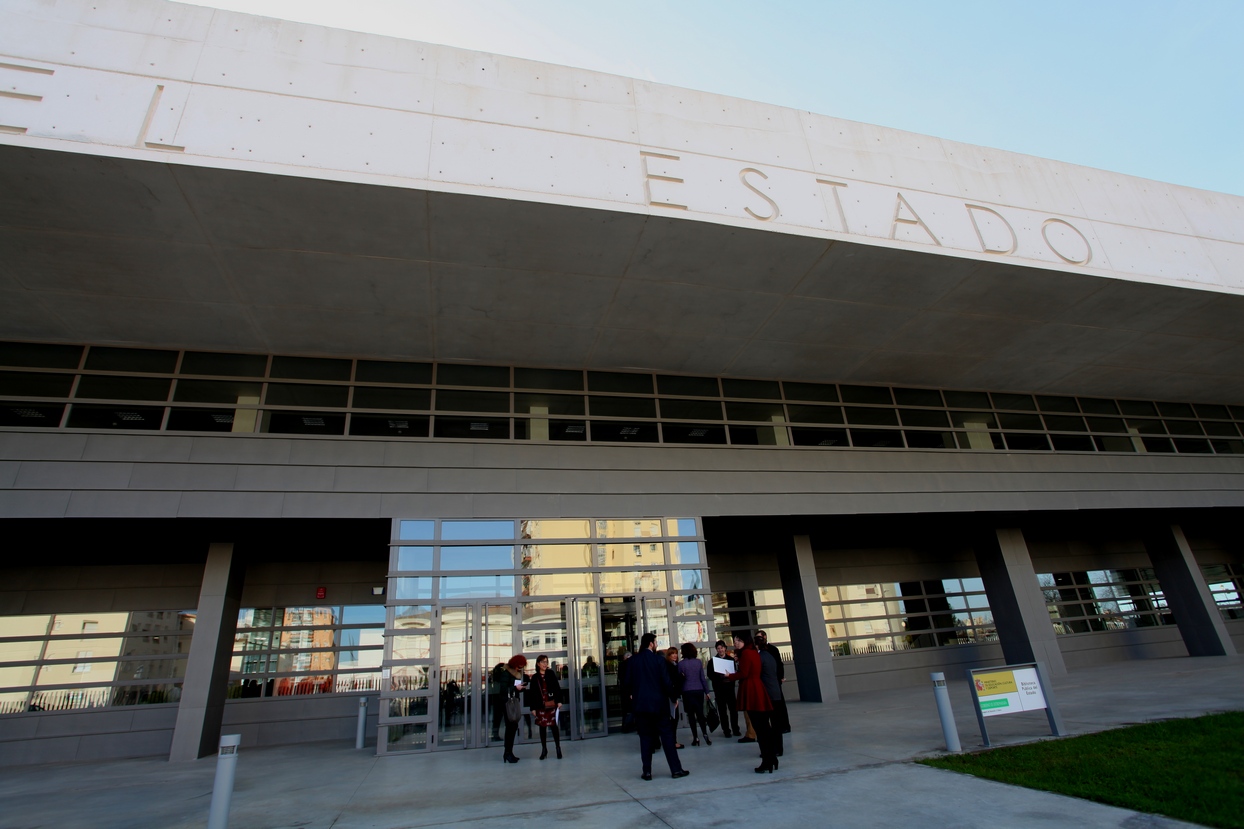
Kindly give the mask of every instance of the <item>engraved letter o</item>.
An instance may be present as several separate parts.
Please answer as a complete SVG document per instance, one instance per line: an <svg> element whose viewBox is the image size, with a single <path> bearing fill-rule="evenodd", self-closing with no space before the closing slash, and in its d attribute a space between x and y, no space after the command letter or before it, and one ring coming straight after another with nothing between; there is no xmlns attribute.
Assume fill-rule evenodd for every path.
<svg viewBox="0 0 1244 829"><path fill-rule="evenodd" d="M1083 233L1068 222L1055 218L1049 218L1044 221L1041 231L1044 240L1051 251L1068 264L1085 265L1091 261L1092 253L1091 245ZM1085 248L1083 257L1078 259L1067 256L1056 248L1049 238L1047 231L1050 224L1061 224L1072 230L1084 243Z"/></svg>

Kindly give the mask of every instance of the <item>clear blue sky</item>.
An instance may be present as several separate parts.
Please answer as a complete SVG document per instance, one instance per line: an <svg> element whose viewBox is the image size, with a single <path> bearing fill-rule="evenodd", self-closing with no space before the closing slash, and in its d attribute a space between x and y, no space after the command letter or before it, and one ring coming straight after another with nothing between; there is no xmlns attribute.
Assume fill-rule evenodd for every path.
<svg viewBox="0 0 1244 829"><path fill-rule="evenodd" d="M922 0L832 0L764 3L715 0L601 2L554 0L194 0L200 4L600 70L801 109L1212 190L1244 195L1244 0Z"/></svg>

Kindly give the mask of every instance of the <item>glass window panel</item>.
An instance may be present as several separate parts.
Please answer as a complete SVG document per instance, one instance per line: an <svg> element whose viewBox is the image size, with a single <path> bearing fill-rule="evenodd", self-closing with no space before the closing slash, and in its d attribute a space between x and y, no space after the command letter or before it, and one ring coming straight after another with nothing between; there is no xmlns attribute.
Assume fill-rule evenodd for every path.
<svg viewBox="0 0 1244 829"><path fill-rule="evenodd" d="M348 397L348 387L342 386L273 383L268 385L265 402L270 405L281 405L344 408Z"/></svg>
<svg viewBox="0 0 1244 829"><path fill-rule="evenodd" d="M514 368L514 384L516 388L569 390L580 390L584 389L583 372L575 370Z"/></svg>
<svg viewBox="0 0 1244 829"><path fill-rule="evenodd" d="M1210 454L1212 451L1210 447L1210 442L1204 439L1184 438L1175 438L1173 441L1177 452L1181 454Z"/></svg>
<svg viewBox="0 0 1244 829"><path fill-rule="evenodd" d="M1075 397L1047 396L1038 395L1036 398L1039 408L1045 412L1074 413L1079 413L1079 408Z"/></svg>
<svg viewBox="0 0 1244 829"><path fill-rule="evenodd" d="M778 382L773 381L731 379L725 378L721 381L725 397L777 400L781 400L781 390Z"/></svg>
<svg viewBox="0 0 1244 829"><path fill-rule="evenodd" d="M708 424L665 423L662 428L662 435L664 443L691 444L713 444L724 445L726 441L726 430L724 426Z"/></svg>
<svg viewBox="0 0 1244 829"><path fill-rule="evenodd" d="M593 416L624 417L635 417L656 418L656 407L655 400L644 398L610 397L590 396L589 401L590 411Z"/></svg>
<svg viewBox="0 0 1244 829"><path fill-rule="evenodd" d="M727 419L745 421L783 422L786 418L782 404L744 403L726 402ZM830 408L828 407L805 407L809 408Z"/></svg>
<svg viewBox="0 0 1244 829"><path fill-rule="evenodd" d="M649 394L653 393L653 375L588 371L588 387L591 391L602 392L634 393Z"/></svg>
<svg viewBox="0 0 1244 829"><path fill-rule="evenodd" d="M64 410L64 405L20 404L0 406L0 426L30 427L41 428L54 428L59 426Z"/></svg>
<svg viewBox="0 0 1244 829"><path fill-rule="evenodd" d="M595 523L595 537L600 538L644 538L661 536L661 523L659 519L651 518L636 518L632 519L598 519Z"/></svg>
<svg viewBox="0 0 1244 829"><path fill-rule="evenodd" d="M731 424L728 428L731 444L738 445L786 446L790 444L789 432L784 425L750 426Z"/></svg>
<svg viewBox="0 0 1244 829"><path fill-rule="evenodd" d="M593 578L591 572L553 573L536 571L522 575L522 596L579 595L593 593Z"/></svg>
<svg viewBox="0 0 1244 829"><path fill-rule="evenodd" d="M793 422L820 423L844 423L842 407L832 406L817 406L788 404L789 419Z"/></svg>
<svg viewBox="0 0 1244 829"><path fill-rule="evenodd" d="M85 367L91 370L136 372L145 373L171 373L176 365L178 353L174 351L165 351L112 347L93 346L89 349Z"/></svg>
<svg viewBox="0 0 1244 829"><path fill-rule="evenodd" d="M656 375L657 387L660 394L685 396L716 397L720 395L717 378L708 377L688 377L668 375Z"/></svg>
<svg viewBox="0 0 1244 829"><path fill-rule="evenodd" d="M392 646L392 660L418 660L431 658L431 635L395 635L391 637Z"/></svg>
<svg viewBox="0 0 1244 829"><path fill-rule="evenodd" d="M1191 405L1184 403L1159 402L1157 405L1159 412L1163 417L1172 418L1192 418L1196 416Z"/></svg>
<svg viewBox="0 0 1244 829"><path fill-rule="evenodd" d="M508 388L510 384L510 372L508 367L498 366L466 365L458 364L438 364L437 369L437 383L442 385L465 386L478 386Z"/></svg>
<svg viewBox="0 0 1244 829"><path fill-rule="evenodd" d="M451 576L441 577L441 601L479 597L511 597L515 595L514 579L512 575L480 575L476 576Z"/></svg>
<svg viewBox="0 0 1244 829"><path fill-rule="evenodd" d="M509 540L515 538L515 526L513 521L507 520L444 520L441 525L441 540Z"/></svg>
<svg viewBox="0 0 1244 829"><path fill-rule="evenodd" d="M0 342L0 365L14 366L74 369L79 366L82 350L82 346L21 343L13 342Z"/></svg>
<svg viewBox="0 0 1244 829"><path fill-rule="evenodd" d="M954 433L948 432L922 431L903 431L908 448L933 449L952 449L957 448Z"/></svg>
<svg viewBox="0 0 1244 829"><path fill-rule="evenodd" d="M1118 402L1118 407L1122 414L1130 416L1157 416L1158 412L1156 407L1152 402L1146 401L1130 401L1124 400Z"/></svg>
<svg viewBox="0 0 1244 829"><path fill-rule="evenodd" d="M587 436L587 425L585 421L579 420L564 420L540 418L516 418L514 422L514 438L520 440L581 441L585 441Z"/></svg>
<svg viewBox="0 0 1244 829"><path fill-rule="evenodd" d="M433 579L427 576L420 577L403 577L395 579L394 598L399 600L420 599L431 599Z"/></svg>
<svg viewBox="0 0 1244 829"><path fill-rule="evenodd" d="M691 518L671 518L666 520L666 536L694 536L698 534L695 519Z"/></svg>
<svg viewBox="0 0 1244 829"><path fill-rule="evenodd" d="M396 691L409 691L426 690L428 686L429 667L425 666L413 665L399 665L391 667L390 689Z"/></svg>
<svg viewBox="0 0 1244 829"><path fill-rule="evenodd" d="M413 384L426 385L432 383L432 365L427 363L387 361L359 360L356 367L356 382Z"/></svg>
<svg viewBox="0 0 1244 829"><path fill-rule="evenodd" d="M338 624L340 619L340 608L331 606L308 606L304 607L291 607L285 608L281 626L288 628L293 627L324 626Z"/></svg>
<svg viewBox="0 0 1244 829"><path fill-rule="evenodd" d="M591 425L591 435L593 441L602 442L621 442L658 443L658 430L655 423L602 421L594 421Z"/></svg>
<svg viewBox="0 0 1244 829"><path fill-rule="evenodd" d="M510 408L509 394L505 392L481 392L438 390L436 397L436 407L437 411L484 412L508 412Z"/></svg>
<svg viewBox="0 0 1244 829"><path fill-rule="evenodd" d="M514 546L486 546L442 546L441 551L440 569L445 570L509 570L514 568Z"/></svg>
<svg viewBox="0 0 1244 829"><path fill-rule="evenodd" d="M848 424L869 425L899 425L895 409L877 408L868 408L846 407L844 410Z"/></svg>
<svg viewBox="0 0 1244 829"><path fill-rule="evenodd" d="M1227 420L1231 419L1229 411L1227 407L1222 405L1204 404L1195 404L1196 416L1203 418Z"/></svg>
<svg viewBox="0 0 1244 829"><path fill-rule="evenodd" d="M700 590L704 589L703 571L699 570L676 570L671 572L672 582L672 589L677 590Z"/></svg>
<svg viewBox="0 0 1244 829"><path fill-rule="evenodd" d="M904 426L927 427L936 427L945 428L950 425L946 411L941 411L910 409L899 409L898 413Z"/></svg>
<svg viewBox="0 0 1244 829"><path fill-rule="evenodd" d="M407 605L395 607L394 627L399 630L416 631L431 631L433 627L433 609L431 605Z"/></svg>
<svg viewBox="0 0 1244 829"><path fill-rule="evenodd" d="M281 434L321 434L340 435L345 433L345 415L329 412L305 411L274 411L264 412L262 431Z"/></svg>
<svg viewBox="0 0 1244 829"><path fill-rule="evenodd" d="M589 520L581 519L525 519L520 522L520 536L524 539L586 539L592 537L592 525Z"/></svg>
<svg viewBox="0 0 1244 829"><path fill-rule="evenodd" d="M659 401L661 417L673 419L722 420L722 405L717 401L663 399Z"/></svg>
<svg viewBox="0 0 1244 829"><path fill-rule="evenodd" d="M1021 451L1032 451L1037 450L1048 451L1051 447L1046 435L1042 434L1004 433L1007 449Z"/></svg>
<svg viewBox="0 0 1244 829"><path fill-rule="evenodd" d="M708 614L708 608L705 594L694 594L692 595L681 595L673 597L676 616L701 616Z"/></svg>
<svg viewBox="0 0 1244 829"><path fill-rule="evenodd" d="M644 592L662 592L666 590L666 574L662 571L628 571L599 573L600 585L600 593L609 594Z"/></svg>
<svg viewBox="0 0 1244 829"><path fill-rule="evenodd" d="M528 393L519 393L514 396L515 412L522 413L549 415L583 415L585 411L583 397L578 395L535 394Z"/></svg>
<svg viewBox="0 0 1244 829"><path fill-rule="evenodd" d="M172 380L158 378L82 375L75 393L76 398L162 401L167 399Z"/></svg>
<svg viewBox="0 0 1244 829"><path fill-rule="evenodd" d="M1213 436L1222 436L1239 437L1239 432L1235 424L1228 422L1223 422L1207 421L1202 424L1207 434Z"/></svg>
<svg viewBox="0 0 1244 829"><path fill-rule="evenodd" d="M680 643L697 643L706 644L710 641L708 635L709 625L708 621L681 620L676 623Z"/></svg>
<svg viewBox="0 0 1244 829"><path fill-rule="evenodd" d="M1037 407L1031 395L1011 394L994 393L991 395L995 407L999 409L1004 409L1028 411L1035 411Z"/></svg>
<svg viewBox="0 0 1244 829"><path fill-rule="evenodd" d="M795 427L791 429L792 443L799 446L849 446L846 429L820 429Z"/></svg>
<svg viewBox="0 0 1244 829"><path fill-rule="evenodd" d="M199 352L188 351L183 355L180 371L181 375L198 375L244 377L264 377L268 361L267 356L259 355Z"/></svg>
<svg viewBox="0 0 1244 829"><path fill-rule="evenodd" d="M700 544L696 542L669 542L670 564L697 564L702 563Z"/></svg>
<svg viewBox="0 0 1244 829"><path fill-rule="evenodd" d="M893 390L896 402L900 405L909 406L941 407L943 404L940 392L935 389L923 389L895 388Z"/></svg>
<svg viewBox="0 0 1244 829"><path fill-rule="evenodd" d="M1080 417L1045 415L1044 418L1047 428L1053 431L1071 431L1080 432L1087 431L1084 419Z"/></svg>
<svg viewBox="0 0 1244 829"><path fill-rule="evenodd" d="M160 428L164 413L163 408L116 405L109 406L99 405L76 404L71 409L67 425L71 428L155 430Z"/></svg>
<svg viewBox="0 0 1244 829"><path fill-rule="evenodd" d="M378 624L383 625L385 621L385 606L378 605L350 605L342 608L342 624Z"/></svg>
<svg viewBox="0 0 1244 829"><path fill-rule="evenodd" d="M943 391L947 406L954 408L979 409L990 409L992 405L987 394L983 392L953 391Z"/></svg>
<svg viewBox="0 0 1244 829"><path fill-rule="evenodd" d="M431 392L427 389L387 388L359 386L354 389L354 395L352 403L354 408L412 410L428 411L431 407Z"/></svg>
<svg viewBox="0 0 1244 829"><path fill-rule="evenodd" d="M650 541L636 537L631 543L607 544L596 544L596 565L610 567L626 567L663 565L665 563L663 543Z"/></svg>
<svg viewBox="0 0 1244 829"><path fill-rule="evenodd" d="M1082 451L1089 452L1096 451L1095 443L1092 438L1086 435L1067 435L1058 434L1049 436L1055 450L1060 451Z"/></svg>
<svg viewBox="0 0 1244 829"><path fill-rule="evenodd" d="M405 697L391 698L387 700L388 712L388 717L392 719L427 716L429 708L429 696L417 696L413 697ZM390 734L404 726L389 725ZM394 740L390 739L389 744L393 745ZM426 730L426 724L422 727Z"/></svg>
<svg viewBox="0 0 1244 829"><path fill-rule="evenodd" d="M434 522L429 520L404 520L399 522L398 538L404 540L430 540L433 538Z"/></svg>
<svg viewBox="0 0 1244 829"><path fill-rule="evenodd" d="M838 402L839 398L837 387L829 384L813 384L807 383L785 382L783 384L787 400Z"/></svg>
<svg viewBox="0 0 1244 829"><path fill-rule="evenodd" d="M1090 430L1094 432L1108 432L1127 433L1127 428L1123 420L1116 418L1090 417L1086 419Z"/></svg>
<svg viewBox="0 0 1244 829"><path fill-rule="evenodd" d="M992 428L997 428L997 424L992 413L982 412L951 411L950 416L954 427L971 430L975 429L982 430Z"/></svg>
<svg viewBox="0 0 1244 829"><path fill-rule="evenodd" d="M592 555L592 544L532 544L522 546L522 558L520 566L524 569L586 568L593 566Z"/></svg>
<svg viewBox="0 0 1244 829"><path fill-rule="evenodd" d="M510 422L508 418L467 417L453 417L441 415L435 418L434 436L440 438L452 438L482 440L510 440Z"/></svg>
<svg viewBox="0 0 1244 829"><path fill-rule="evenodd" d="M1166 420L1165 422L1169 433L1176 435L1203 435L1204 431L1197 421L1187 420Z"/></svg>
<svg viewBox="0 0 1244 829"><path fill-rule="evenodd" d="M1001 428L1006 429L1033 430L1041 430L1044 428L1040 417L1036 415L1015 414L1007 413L999 413L996 417Z"/></svg>
<svg viewBox="0 0 1244 829"><path fill-rule="evenodd" d="M433 548L429 546L406 546L398 548L397 563L396 569L402 571L424 571L433 569Z"/></svg>
<svg viewBox="0 0 1244 829"><path fill-rule="evenodd" d="M351 361L347 359L318 358L283 356L273 356L270 376L275 378L346 381L350 379Z"/></svg>
<svg viewBox="0 0 1244 829"><path fill-rule="evenodd" d="M73 374L51 374L45 373L0 371L0 394L10 396L33 397L68 397L74 378Z"/></svg>
<svg viewBox="0 0 1244 829"><path fill-rule="evenodd" d="M400 413L379 415L356 413L351 416L349 431L350 435L366 436L427 437L429 428L430 418L426 416L412 416Z"/></svg>
<svg viewBox="0 0 1244 829"><path fill-rule="evenodd" d="M1113 400L1089 398L1079 398L1079 403L1082 411L1086 413L1097 414L1115 415L1119 413L1118 407Z"/></svg>
<svg viewBox="0 0 1244 829"><path fill-rule="evenodd" d="M881 448L902 448L904 444L901 431L895 430L882 430L856 429L852 428L850 432L852 445L858 447Z"/></svg>
<svg viewBox="0 0 1244 829"><path fill-rule="evenodd" d="M520 605L521 622L526 626L548 624L564 624L566 620L564 603L558 602L546 602L528 602Z"/></svg>
<svg viewBox="0 0 1244 829"><path fill-rule="evenodd" d="M1158 420L1143 420L1130 418L1126 420L1127 429L1130 433L1143 435L1150 434L1162 435L1166 434L1166 428L1162 421Z"/></svg>
<svg viewBox="0 0 1244 829"><path fill-rule="evenodd" d="M178 380L173 399L180 402L217 403L230 404L249 403L256 406L259 402L262 386L258 382L187 380Z"/></svg>
<svg viewBox="0 0 1244 829"><path fill-rule="evenodd" d="M840 389L843 402L850 403L860 403L886 405L893 403L889 389L885 387L848 385L841 385Z"/></svg>

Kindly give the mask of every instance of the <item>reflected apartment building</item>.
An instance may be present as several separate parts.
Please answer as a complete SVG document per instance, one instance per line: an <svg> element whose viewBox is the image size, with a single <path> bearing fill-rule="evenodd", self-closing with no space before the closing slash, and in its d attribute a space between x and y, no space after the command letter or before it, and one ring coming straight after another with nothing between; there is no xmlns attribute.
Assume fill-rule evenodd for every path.
<svg viewBox="0 0 1244 829"><path fill-rule="evenodd" d="M562 680L572 739L603 738L622 725L619 662L648 630L664 645L710 646L732 630L764 628L786 657L788 697L831 713L838 696L923 683L930 672L1040 660L1054 677L1115 660L1234 654L1244 639L1242 517L1244 482L1244 200L750 102L569 68L151 0L124 5L16 0L0 10L0 236L0 516L11 544L0 564L0 764L213 753L222 727L250 746L352 740L360 696L380 755L496 746L504 664L512 654L546 655Z"/></svg>

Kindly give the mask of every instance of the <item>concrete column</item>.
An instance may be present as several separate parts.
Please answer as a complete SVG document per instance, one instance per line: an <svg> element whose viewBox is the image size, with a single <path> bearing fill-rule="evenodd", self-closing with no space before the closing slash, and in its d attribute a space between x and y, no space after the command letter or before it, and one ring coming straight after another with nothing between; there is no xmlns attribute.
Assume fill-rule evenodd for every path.
<svg viewBox="0 0 1244 829"><path fill-rule="evenodd" d="M793 538L792 548L779 557L779 566L801 702L837 701L839 697L833 665L832 652L827 638L812 549L809 536L800 535Z"/></svg>
<svg viewBox="0 0 1244 829"><path fill-rule="evenodd" d="M230 663L243 583L243 566L235 559L232 543L215 543L210 545L201 588L194 634L192 639L169 759L173 761L188 761L215 754L217 750L226 695Z"/></svg>
<svg viewBox="0 0 1244 829"><path fill-rule="evenodd" d="M1237 655L1236 650L1184 534L1178 525L1163 525L1146 529L1144 544L1165 597L1190 656L1206 656Z"/></svg>
<svg viewBox="0 0 1244 829"><path fill-rule="evenodd" d="M1005 659L1008 664L1042 662L1051 676L1065 675L1067 671L1022 531L1018 529L996 529L982 534L976 549L977 563L987 594Z"/></svg>

